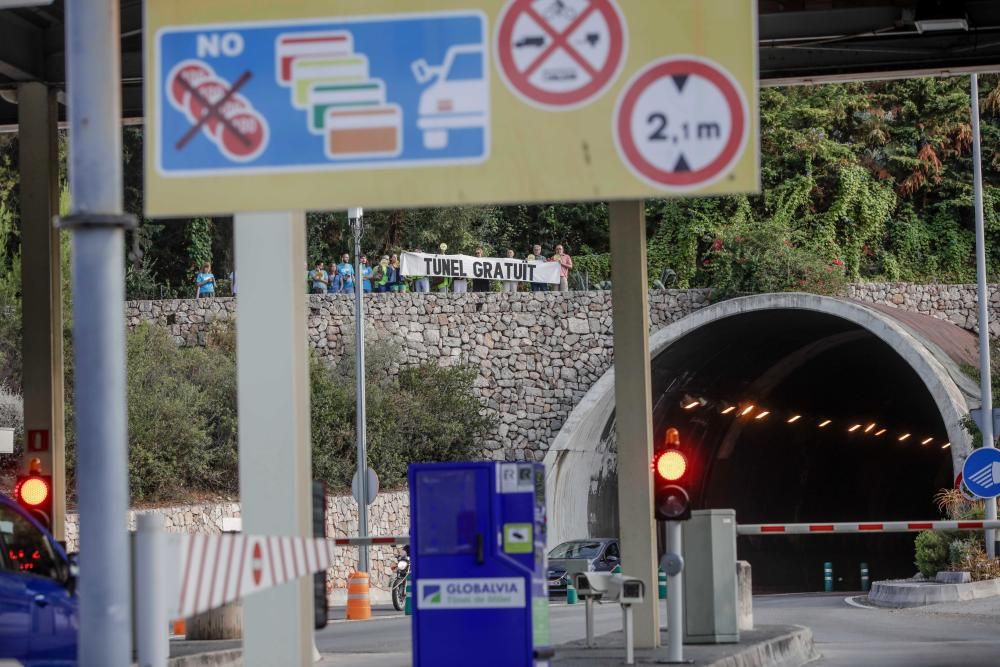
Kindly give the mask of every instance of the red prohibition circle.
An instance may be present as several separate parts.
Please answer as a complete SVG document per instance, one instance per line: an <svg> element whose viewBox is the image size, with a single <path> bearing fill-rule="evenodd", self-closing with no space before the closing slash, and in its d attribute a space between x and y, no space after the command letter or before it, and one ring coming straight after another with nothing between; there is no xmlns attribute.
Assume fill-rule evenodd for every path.
<svg viewBox="0 0 1000 667"><path fill-rule="evenodd" d="M630 84L620 101L615 123L615 130L619 146L630 166L645 178L656 184L669 187L688 189L706 184L716 179L730 166L740 153L746 138L747 129L746 106L740 92L729 77L716 66L699 59L683 57L674 59L662 60L651 65ZM730 137L720 153L712 162L698 170L686 172L671 172L663 170L646 160L636 145L631 128L632 114L640 96L647 88L663 78L679 75L690 75L702 77L717 87L725 99L730 116L731 126Z"/></svg>
<svg viewBox="0 0 1000 667"><path fill-rule="evenodd" d="M571 108L579 106L599 95L616 79L624 62L626 36L624 20L614 0L590 0L588 7L562 32L557 34L533 8L533 0L513 0L505 9L498 28L496 48L502 76L512 89L529 102L552 108ZM532 73L559 49L576 52L574 47L565 42L593 11L602 15L608 27L609 37L608 57L602 68L593 73L588 84L574 90L559 92L548 91L533 84L530 80ZM553 41L525 72L518 71L513 55L513 29L519 17L527 12L535 22L539 23ZM575 59L579 62L582 57L577 53Z"/></svg>

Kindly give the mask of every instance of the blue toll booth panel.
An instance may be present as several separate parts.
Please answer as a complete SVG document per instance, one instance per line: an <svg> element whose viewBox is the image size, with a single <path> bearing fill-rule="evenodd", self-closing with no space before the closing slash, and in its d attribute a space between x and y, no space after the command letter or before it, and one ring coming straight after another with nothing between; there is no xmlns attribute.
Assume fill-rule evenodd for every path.
<svg viewBox="0 0 1000 667"><path fill-rule="evenodd" d="M481 666L514 667L538 667L548 664L550 648L547 586L545 576L546 519L544 465L533 463L478 462L412 465L409 470L411 555L413 566L413 663L415 667Z"/></svg>

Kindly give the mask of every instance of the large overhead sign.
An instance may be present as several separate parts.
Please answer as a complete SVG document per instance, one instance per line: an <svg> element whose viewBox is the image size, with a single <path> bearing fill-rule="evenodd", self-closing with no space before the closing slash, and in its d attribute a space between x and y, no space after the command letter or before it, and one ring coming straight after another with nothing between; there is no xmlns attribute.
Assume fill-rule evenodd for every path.
<svg viewBox="0 0 1000 667"><path fill-rule="evenodd" d="M355 0L246 3L242 0L149 0L146 4L146 210L152 216L215 214L251 211L412 206L640 198L677 194L750 192L758 190L756 3L725 0Z"/></svg>

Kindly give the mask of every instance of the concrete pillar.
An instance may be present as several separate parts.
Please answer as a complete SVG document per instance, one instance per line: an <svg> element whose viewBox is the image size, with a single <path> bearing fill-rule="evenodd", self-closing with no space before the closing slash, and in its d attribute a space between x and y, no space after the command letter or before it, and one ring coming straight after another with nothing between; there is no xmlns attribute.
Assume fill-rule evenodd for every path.
<svg viewBox="0 0 1000 667"><path fill-rule="evenodd" d="M240 484L243 531L249 535L312 536L311 465L306 298L302 284L306 242L304 213L237 214L235 221L235 259L239 276L237 338ZM312 577L305 577L244 599L244 663L249 667L304 666L312 664L313 626Z"/></svg>
<svg viewBox="0 0 1000 667"><path fill-rule="evenodd" d="M609 206L612 276L616 426L618 457L619 519L623 572L643 579L647 593L645 603L635 607L635 640L637 648L659 647L660 636L656 592L657 578L655 525L652 512L653 488L650 466L653 450L651 371L649 352L649 322L644 203L640 201L614 202Z"/></svg>
<svg viewBox="0 0 1000 667"><path fill-rule="evenodd" d="M43 471L53 476L52 533L60 540L64 540L65 506L64 400L63 369L63 329L59 233L53 225L53 217L59 214L57 111L55 93L42 83L22 83L18 89L20 196L22 236L23 388L24 402L25 446L21 467L26 472L30 458L41 459Z"/></svg>

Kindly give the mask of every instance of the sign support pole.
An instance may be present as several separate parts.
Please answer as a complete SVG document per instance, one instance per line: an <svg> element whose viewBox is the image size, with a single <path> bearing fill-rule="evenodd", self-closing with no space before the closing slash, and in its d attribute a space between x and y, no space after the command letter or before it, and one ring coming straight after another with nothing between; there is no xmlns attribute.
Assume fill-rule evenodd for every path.
<svg viewBox="0 0 1000 667"><path fill-rule="evenodd" d="M680 521L667 521L666 525L667 531L667 553L679 557L680 566L668 574L667 618L668 630L668 641L667 662L672 663L683 663L683 639L684 635L683 614L683 562L682 527Z"/></svg>
<svg viewBox="0 0 1000 667"><path fill-rule="evenodd" d="M305 263L305 215L301 212L237 214L234 224L236 265L239 273L237 351L240 485L244 532L253 535L312 537L310 406L306 320L307 307L302 270ZM313 579L304 577L249 597L244 602L244 663L249 667L305 667L313 661Z"/></svg>
<svg viewBox="0 0 1000 667"><path fill-rule="evenodd" d="M364 334L364 297L361 259L361 243L364 233L363 209L359 208L348 209L348 215L354 242L355 282L355 349L357 470L358 482L358 533L360 537L368 536L368 487L366 439L365 349ZM369 569L369 553L367 544L361 544L359 548L358 571L367 573Z"/></svg>
<svg viewBox="0 0 1000 667"><path fill-rule="evenodd" d="M65 540L65 476L62 291L60 232L52 224L53 217L59 214L57 111L56 94L43 83L27 82L17 87L18 112L20 188L22 231L22 301L24 334L22 338L25 440L20 471L26 472L31 459L38 458L45 473L52 475L52 504L51 529L57 540Z"/></svg>
<svg viewBox="0 0 1000 667"><path fill-rule="evenodd" d="M134 224L132 217L122 215L122 181L119 2L115 0L81 0L66 4L66 46L68 114L70 146L69 169L72 211L59 225L72 229L72 279L74 300L75 409L77 442L77 491L80 521L80 611L78 662L83 667L124 667L130 664L132 646L129 543L127 527L128 497L124 290L124 228Z"/></svg>
<svg viewBox="0 0 1000 667"><path fill-rule="evenodd" d="M612 202L609 207L611 252L614 343L615 393L617 415L619 526L624 557L623 569L642 580L647 591L654 591L657 581L655 529L653 515L653 484L649 469L653 451L651 380L648 333L649 323L644 201ZM655 648L661 643L656 595L651 595L635 608L636 647Z"/></svg>
<svg viewBox="0 0 1000 667"><path fill-rule="evenodd" d="M984 447L995 447L992 416L993 412L991 363L990 358L990 335L988 305L988 291L986 271L981 152L980 118L978 94L978 75L974 73L970 75L971 85L971 107L973 142L974 190L977 276L977 302L979 337L981 405L983 417L981 421L981 432ZM987 555L991 558L996 557L996 531L988 528L985 532L985 543ZM988 497L985 501L985 520L997 520L996 500Z"/></svg>

